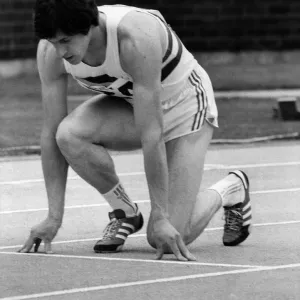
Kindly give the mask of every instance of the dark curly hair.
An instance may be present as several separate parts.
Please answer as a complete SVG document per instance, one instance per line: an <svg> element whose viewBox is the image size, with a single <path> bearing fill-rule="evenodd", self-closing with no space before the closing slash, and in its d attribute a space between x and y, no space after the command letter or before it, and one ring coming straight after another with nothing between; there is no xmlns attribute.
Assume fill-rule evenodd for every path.
<svg viewBox="0 0 300 300"><path fill-rule="evenodd" d="M99 24L98 17L98 9L95 0L37 0L34 9L34 27L36 36L41 39L47 39L54 38L59 31L70 36L78 34L86 35L92 25L96 26Z"/></svg>

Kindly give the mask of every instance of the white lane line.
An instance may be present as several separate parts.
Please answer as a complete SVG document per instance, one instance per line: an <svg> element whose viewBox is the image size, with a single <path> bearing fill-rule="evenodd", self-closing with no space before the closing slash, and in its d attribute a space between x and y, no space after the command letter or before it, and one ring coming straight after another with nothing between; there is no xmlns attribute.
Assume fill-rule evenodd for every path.
<svg viewBox="0 0 300 300"><path fill-rule="evenodd" d="M281 189L267 190L255 191L249 193L251 194L262 194L275 193L296 192L300 191L300 187L296 187L298 188ZM4 211L0 211L0 215L8 214L23 213L28 213L35 212L46 211L49 209L47 208L37 208L39 209L34 209L16 210ZM97 207L108 206L108 203L104 202L106 203L98 203L96 204L82 205L66 206L65 209L75 209L90 208ZM136 200L138 201L133 201L138 204L145 203L150 203L150 200ZM144 190L146 191L146 187Z"/></svg>
<svg viewBox="0 0 300 300"><path fill-rule="evenodd" d="M227 165L229 166L224 165L223 167L220 167L220 169L238 169L243 168L241 169L248 168L259 168L276 167L291 166L295 166L300 165L300 161L294 161L292 162L285 162L281 163L277 162L271 163L251 164L233 165Z"/></svg>
<svg viewBox="0 0 300 300"><path fill-rule="evenodd" d="M250 192L250 194L260 194L275 193L279 193L292 192L296 192L300 191L300 188L298 187L296 188L280 189L267 190L257 191Z"/></svg>
<svg viewBox="0 0 300 300"><path fill-rule="evenodd" d="M288 225L299 224L300 222L300 220L294 220L296 221L292 221L278 222L274 222L262 223L258 224L260 223L253 225L256 227L270 226L281 225Z"/></svg>
<svg viewBox="0 0 300 300"><path fill-rule="evenodd" d="M261 223L253 224L253 227L261 227L274 226L289 225L300 224L300 220L296 220L294 221L287 221L277 222ZM52 242L52 245L57 244L62 244L75 243L84 242L95 241L100 239L100 237L96 238L84 239L79 239L60 241L56 241ZM0 250L4 250L18 248L22 247L24 245L13 245L11 246L2 246L1 245ZM213 228L207 228L203 230L206 232L223 230L223 227L211 227ZM146 234L135 234L128 236L128 238L133 238L146 237Z"/></svg>
<svg viewBox="0 0 300 300"><path fill-rule="evenodd" d="M0 254L5 255L16 255L18 256L23 255L33 257L61 258L64 259L75 259L98 260L115 261L126 262L136 262L160 264L186 265L203 266L225 267L244 268L259 268L264 266L252 265L231 264L217 263L206 263L186 261L187 262L178 261L174 260L158 260L152 259L154 260L144 259L123 258L113 257L91 256L66 255L50 254L52 255L40 253L27 253L5 252L0 252Z"/></svg>
<svg viewBox="0 0 300 300"><path fill-rule="evenodd" d="M52 245L57 244L65 244L74 243L85 242L96 241L100 239L102 237L95 237L97 238L81 239L77 239L62 241L56 241L52 242ZM12 246L6 246L0 247L0 250L4 250L16 248L20 248L24 245L16 245ZM127 237L129 238L133 238L144 237L147 235L145 234L134 234L129 236Z"/></svg>
<svg viewBox="0 0 300 300"><path fill-rule="evenodd" d="M293 221L288 221L276 222L260 223L254 224L251 226L258 227L273 226L290 225L299 224L300 222L300 220L297 220ZM203 231L212 231L223 230L223 227L216 227L212 228L207 228Z"/></svg>
<svg viewBox="0 0 300 300"><path fill-rule="evenodd" d="M233 165L211 164L206 164L204 168L204 170L208 170L229 169L251 168L273 167L292 166L295 166L300 165L300 161L295 161L291 162L285 162L281 163L277 162L273 163L251 164L237 165ZM31 183L37 183L42 182L45 180L41 178L39 179L18 180L14 181L2 181L0 182L0 186L3 185L17 185ZM141 171L139 172L118 173L118 176L128 176L145 175L145 173ZM82 179L78 176L71 176L73 177L68 177L68 180L73 180Z"/></svg>
<svg viewBox="0 0 300 300"><path fill-rule="evenodd" d="M46 211L49 209L47 208L41 208L37 209L32 209L22 210L4 211L0 211L0 215L2 214L6 214L23 213L38 212L42 211ZM86 205L82 205L66 206L65 209L91 208L96 207L108 206L108 203L104 202L106 203L101 203ZM151 201L149 200L136 200L138 201L133 201L138 204L144 203L148 203Z"/></svg>
<svg viewBox="0 0 300 300"><path fill-rule="evenodd" d="M237 270L218 272L203 273L183 276L179 276L163 278L148 280L144 280L131 282L112 284L89 287L69 289L65 290L42 293L4 298L0 298L0 300L18 300L37 299L45 297L52 297L71 294L84 293L96 291L129 287L146 285L166 283L188 280L192 280L202 278L207 278L214 277L231 275L244 274L258 272L271 271L288 269L300 267L300 263L296 264L292 264L267 267L262 267L250 269Z"/></svg>
<svg viewBox="0 0 300 300"><path fill-rule="evenodd" d="M16 181L4 181L0 182L0 186L3 185L17 185L31 183L37 183L44 182L44 179L42 178L40 178L38 179L18 180ZM118 176L132 176L143 175L146 173L142 172L130 172L128 173L119 173ZM67 180L77 180L82 178L78 176L71 176L67 178L69 179Z"/></svg>

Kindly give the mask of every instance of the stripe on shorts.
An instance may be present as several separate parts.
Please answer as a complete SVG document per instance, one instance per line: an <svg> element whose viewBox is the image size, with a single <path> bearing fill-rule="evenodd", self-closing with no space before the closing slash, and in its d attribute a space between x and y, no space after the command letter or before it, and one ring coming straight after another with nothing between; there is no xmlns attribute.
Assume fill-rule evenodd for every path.
<svg viewBox="0 0 300 300"><path fill-rule="evenodd" d="M203 106L201 118L198 128L203 125L204 120L206 116L206 113L208 105L208 100L206 91L203 85L203 84L202 80L197 72L194 73L196 79L197 77L200 83L200 89L202 90L203 96Z"/></svg>
<svg viewBox="0 0 300 300"><path fill-rule="evenodd" d="M198 108L196 115L195 113L194 121L192 127L192 131L194 131L198 129L202 126L206 113L207 103L207 98L205 90L203 87L201 79L197 74L194 70L188 79L195 88L197 96L197 100Z"/></svg>

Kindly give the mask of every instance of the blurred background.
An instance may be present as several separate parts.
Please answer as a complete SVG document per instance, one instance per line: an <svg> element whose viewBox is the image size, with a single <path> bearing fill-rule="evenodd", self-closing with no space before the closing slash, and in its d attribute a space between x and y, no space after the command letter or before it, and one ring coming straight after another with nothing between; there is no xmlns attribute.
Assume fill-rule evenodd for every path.
<svg viewBox="0 0 300 300"><path fill-rule="evenodd" d="M236 139L251 138L276 134L299 133L299 120L284 121L276 118L276 95L247 97L242 94L227 96L218 92L231 91L252 91L285 89L287 96L291 89L295 92L300 86L300 0L254 0L250 1L232 0L202 0L184 1L148 0L100 1L96 0L97 4L123 4L159 10L187 47L210 75L217 97L220 114L220 129L215 134L215 139ZM0 148L4 148L28 145L38 145L41 120L40 90L35 61L37 41L33 34L32 11L35 0L0 0L0 87ZM70 83L70 94L75 95L86 94L86 91ZM70 110L81 102L71 101Z"/></svg>

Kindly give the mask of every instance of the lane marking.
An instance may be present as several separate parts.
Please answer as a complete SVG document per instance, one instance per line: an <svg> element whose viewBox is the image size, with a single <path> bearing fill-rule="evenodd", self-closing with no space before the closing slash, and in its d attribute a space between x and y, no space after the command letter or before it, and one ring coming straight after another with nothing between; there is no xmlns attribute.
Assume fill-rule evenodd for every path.
<svg viewBox="0 0 300 300"><path fill-rule="evenodd" d="M296 220L294 221L289 221L275 222L261 223L253 224L254 227L275 226L286 225L290 225L299 224L300 220ZM74 243L83 242L96 241L100 239L102 237L97 237L99 238L79 239L60 241L56 241L52 242L52 245L57 244L63 244ZM2 246L1 245L0 250L4 250L18 248L20 248L24 245L13 245L11 246ZM211 228L206 228L205 227L204 232L216 231L223 230L223 227L213 227ZM146 234L132 234L134 235L129 235L128 238L133 238L146 237Z"/></svg>
<svg viewBox="0 0 300 300"><path fill-rule="evenodd" d="M206 263L186 261L186 262L166 260L135 259L131 258L108 257L96 256L63 255L55 254L33 253L27 253L5 252L0 252L0 254L7 255L24 255L32 257L63 258L79 259L96 260L116 261L127 262L136 262L164 264L186 265L203 266L225 267L244 268L259 268L265 266L251 265L232 264L216 263Z"/></svg>
<svg viewBox="0 0 300 300"><path fill-rule="evenodd" d="M300 191L300 187L296 187L298 188L281 189L267 190L255 191L249 193L251 194L262 194L275 193L296 192ZM5 211L0 211L0 215L6 214L25 213L38 212L42 211L46 211L49 209L47 208L40 208L36 209L32 208L34 209L17 210ZM90 208L97 207L108 206L108 203L95 203L97 204L80 205L66 206L65 209L73 209ZM138 201L133 201L138 204L145 203L150 203L150 200L136 200ZM148 189L144 188L145 192Z"/></svg>
<svg viewBox="0 0 300 300"><path fill-rule="evenodd" d="M3 214L7 214L22 213L35 212L46 211L49 209L47 208L40 208L38 209L31 209L23 210L5 211L0 211L0 215ZM66 206L65 209L70 209L87 208L100 207L105 206L109 206L108 203L105 202L105 203L92 204L88 205L82 205ZM144 203L150 203L150 200L136 200L138 201L134 201L134 202L139 204Z"/></svg>
<svg viewBox="0 0 300 300"><path fill-rule="evenodd" d="M295 161L291 162L285 162L281 163L277 162L271 163L251 164L235 165L230 165L226 166L225 164L222 168L219 169L231 169L248 168L257 168L274 167L292 166L295 166L300 165L300 161Z"/></svg>
<svg viewBox="0 0 300 300"><path fill-rule="evenodd" d="M252 168L273 167L294 166L300 165L300 161L294 161L292 162L285 162L281 163L277 162L273 163L251 164L237 165L233 165L211 164L206 164L204 168L205 171L211 170L226 169ZM26 180L6 181L0 181L0 186L3 185L17 185L31 183L35 183L44 182L44 179L30 179ZM118 173L118 176L130 176L145 175L145 172L141 171L139 172ZM67 178L69 179L67 180L73 180L82 179L78 176L72 176Z"/></svg>
<svg viewBox="0 0 300 300"><path fill-rule="evenodd" d="M42 178L40 178L38 179L18 180L16 181L4 181L0 182L0 186L3 185L17 185L31 183L39 183L44 182L44 179ZM128 173L119 173L118 176L132 176L143 175L146 173L142 172L130 172ZM71 180L77 180L82 178L79 176L71 176L66 179Z"/></svg>
<svg viewBox="0 0 300 300"><path fill-rule="evenodd" d="M249 194L259 194L276 193L293 192L297 192L300 191L300 188L298 187L295 188L281 189L266 190L258 191L249 192L251 193Z"/></svg>
<svg viewBox="0 0 300 300"><path fill-rule="evenodd" d="M300 220L296 220L294 221L275 222L261 223L260 223L253 225L256 227L268 226L283 225L288 225L299 224L300 222Z"/></svg>
<svg viewBox="0 0 300 300"><path fill-rule="evenodd" d="M65 244L74 243L85 242L96 241L100 239L102 237L95 237L97 238L81 239L77 239L61 241L56 241L52 242L52 245L57 244ZM16 245L12 246L6 246L0 247L0 250L4 250L16 248L20 248L24 245ZM134 234L129 236L127 237L129 238L133 238L144 237L147 235L145 234Z"/></svg>
<svg viewBox="0 0 300 300"><path fill-rule="evenodd" d="M19 296L4 298L0 298L0 300L19 300L36 299L46 297L51 297L71 294L84 293L103 290L122 288L129 287L146 285L157 284L197 279L231 275L244 274L258 272L270 271L281 270L300 267L300 263L295 264L291 264L268 267L262 267L250 269L238 270L227 271L221 272L217 272L203 273L183 276L179 276L147 280L136 281L123 283L112 284L81 288L76 288L50 292L44 293L38 293L29 295Z"/></svg>

